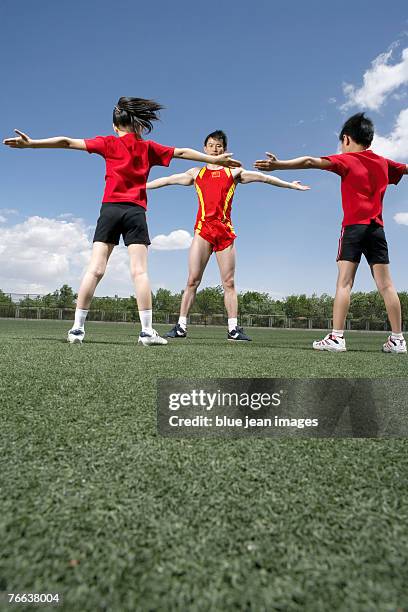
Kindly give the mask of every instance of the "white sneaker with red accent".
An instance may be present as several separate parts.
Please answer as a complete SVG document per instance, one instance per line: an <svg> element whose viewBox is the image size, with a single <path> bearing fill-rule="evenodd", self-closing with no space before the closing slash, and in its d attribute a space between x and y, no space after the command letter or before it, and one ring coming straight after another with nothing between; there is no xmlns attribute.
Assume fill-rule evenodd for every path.
<svg viewBox="0 0 408 612"><path fill-rule="evenodd" d="M398 339L390 335L385 343L383 344L382 351L386 353L407 353L407 348L405 339Z"/></svg>
<svg viewBox="0 0 408 612"><path fill-rule="evenodd" d="M337 352L346 352L346 346L344 337L336 336L332 334L327 334L323 340L313 342L313 347L315 350Z"/></svg>

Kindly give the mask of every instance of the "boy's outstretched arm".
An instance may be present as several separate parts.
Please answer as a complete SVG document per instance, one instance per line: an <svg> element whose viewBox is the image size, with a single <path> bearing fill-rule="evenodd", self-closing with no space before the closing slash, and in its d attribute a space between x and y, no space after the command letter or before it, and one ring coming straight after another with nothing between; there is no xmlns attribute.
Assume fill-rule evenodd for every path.
<svg viewBox="0 0 408 612"><path fill-rule="evenodd" d="M261 172L249 171L243 169L237 178L238 181L243 184L254 182L262 182L271 185L279 187L299 190L303 191L311 189L309 186L303 185L298 181L289 182L285 181L273 176L269 176Z"/></svg>
<svg viewBox="0 0 408 612"><path fill-rule="evenodd" d="M179 185L188 186L194 184L194 177L190 170L186 172L178 174L174 174L166 177L162 177L148 182L146 184L146 189L155 189L170 185Z"/></svg>
<svg viewBox="0 0 408 612"><path fill-rule="evenodd" d="M262 160L258 160L254 163L254 167L260 170L268 171L275 170L281 170L288 169L286 170L299 169L326 169L331 166L331 162L327 160L317 157L305 156L287 160L278 160L274 154L270 153L266 153L268 159Z"/></svg>
<svg viewBox="0 0 408 612"><path fill-rule="evenodd" d="M2 143L12 148L63 148L83 150L86 151L86 147L84 139L74 139L62 136L36 140L31 138L26 134L16 129L14 131L20 136L13 138L4 139Z"/></svg>
<svg viewBox="0 0 408 612"><path fill-rule="evenodd" d="M185 159L202 162L208 164L222 165L223 166L232 168L239 167L242 165L238 160L232 159L232 153L225 153L215 156L210 156L193 149L187 148L175 148L173 157L178 158Z"/></svg>

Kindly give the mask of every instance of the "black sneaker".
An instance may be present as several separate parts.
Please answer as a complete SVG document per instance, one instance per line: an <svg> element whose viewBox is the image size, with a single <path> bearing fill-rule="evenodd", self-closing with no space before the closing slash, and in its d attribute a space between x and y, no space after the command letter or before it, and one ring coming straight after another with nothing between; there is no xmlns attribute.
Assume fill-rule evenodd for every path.
<svg viewBox="0 0 408 612"><path fill-rule="evenodd" d="M242 327L237 326L230 332L228 332L227 339L233 341L252 341L252 339L247 336L244 332Z"/></svg>
<svg viewBox="0 0 408 612"><path fill-rule="evenodd" d="M185 338L187 335L187 331L183 329L181 325L177 323L170 331L165 334L165 337L174 338Z"/></svg>

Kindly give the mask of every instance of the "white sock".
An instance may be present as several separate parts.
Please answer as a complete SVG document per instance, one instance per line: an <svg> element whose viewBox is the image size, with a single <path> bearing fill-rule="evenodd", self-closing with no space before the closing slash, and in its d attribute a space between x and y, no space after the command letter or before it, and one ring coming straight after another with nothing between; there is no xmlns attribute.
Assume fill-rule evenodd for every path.
<svg viewBox="0 0 408 612"><path fill-rule="evenodd" d="M238 321L237 318L228 318L228 331L230 332L234 330L237 326L238 325Z"/></svg>
<svg viewBox="0 0 408 612"><path fill-rule="evenodd" d="M403 340L404 338L403 333L396 333L392 332L391 335L392 338L394 339Z"/></svg>
<svg viewBox="0 0 408 612"><path fill-rule="evenodd" d="M72 329L79 329L84 330L84 326L85 322L88 312L88 310L76 308L75 313L75 317L74 324Z"/></svg>
<svg viewBox="0 0 408 612"><path fill-rule="evenodd" d="M334 330L333 328L332 332L332 336L333 335L336 337L343 337L344 333L344 330Z"/></svg>
<svg viewBox="0 0 408 612"><path fill-rule="evenodd" d="M142 331L151 334L153 330L152 327L152 309L148 309L150 310L139 310L139 315L142 328Z"/></svg>
<svg viewBox="0 0 408 612"><path fill-rule="evenodd" d="M187 317L184 317L180 316L178 322L178 324L182 327L185 332L187 328Z"/></svg>

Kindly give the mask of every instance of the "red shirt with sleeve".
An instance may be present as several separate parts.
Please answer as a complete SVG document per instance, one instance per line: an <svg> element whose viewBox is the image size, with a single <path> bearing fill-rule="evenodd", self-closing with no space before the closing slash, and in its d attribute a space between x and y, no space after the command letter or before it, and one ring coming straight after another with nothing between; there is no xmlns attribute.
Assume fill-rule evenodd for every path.
<svg viewBox="0 0 408 612"><path fill-rule="evenodd" d="M88 153L96 153L104 157L106 163L105 188L102 203L122 202L133 203L147 208L146 184L151 166L168 166L174 154L174 148L162 145L155 142L141 139L133 132L120 137L110 136L100 136L90 139L85 139L85 143Z"/></svg>
<svg viewBox="0 0 408 612"><path fill-rule="evenodd" d="M331 166L326 169L341 176L342 203L344 214L343 227L354 224L369 224L373 221L383 226L382 212L383 208L383 200L386 189L389 184L397 184L406 172L406 164L399 163L380 156L368 149L360 152L351 152L321 157L331 162Z"/></svg>

